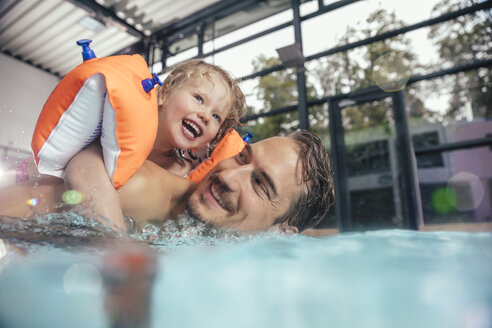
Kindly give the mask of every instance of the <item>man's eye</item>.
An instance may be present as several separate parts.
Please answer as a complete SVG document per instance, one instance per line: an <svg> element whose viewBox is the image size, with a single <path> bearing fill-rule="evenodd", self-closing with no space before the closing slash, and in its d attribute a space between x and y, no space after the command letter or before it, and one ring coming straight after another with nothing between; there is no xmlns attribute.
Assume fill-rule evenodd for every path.
<svg viewBox="0 0 492 328"><path fill-rule="evenodd" d="M267 189L260 178L259 177L255 175L252 179L254 184L262 193L268 197L270 197L270 196Z"/></svg>
<svg viewBox="0 0 492 328"><path fill-rule="evenodd" d="M213 114L212 117L219 122L220 122L220 116L216 114Z"/></svg>
<svg viewBox="0 0 492 328"><path fill-rule="evenodd" d="M246 155L242 152L241 151L238 155L239 162L244 164L245 162L246 164Z"/></svg>
<svg viewBox="0 0 492 328"><path fill-rule="evenodd" d="M194 98L201 104L205 103L204 102L203 98L199 95L194 95Z"/></svg>

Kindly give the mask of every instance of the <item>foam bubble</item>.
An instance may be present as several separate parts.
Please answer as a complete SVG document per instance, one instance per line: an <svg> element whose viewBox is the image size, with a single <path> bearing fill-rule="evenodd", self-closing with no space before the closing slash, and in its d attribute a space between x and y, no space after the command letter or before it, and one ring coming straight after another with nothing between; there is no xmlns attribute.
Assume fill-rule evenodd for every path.
<svg viewBox="0 0 492 328"><path fill-rule="evenodd" d="M63 202L67 203L65 204L73 205L77 204L83 201L84 197L82 193L76 190L68 190L63 193L62 198Z"/></svg>
<svg viewBox="0 0 492 328"><path fill-rule="evenodd" d="M461 171L456 174L449 179L447 185L448 189L453 190L457 197L456 208L461 211L466 211L476 209L481 203L483 199L484 195L484 188L480 178L473 174L465 171Z"/></svg>
<svg viewBox="0 0 492 328"><path fill-rule="evenodd" d="M378 57L374 62L372 76L374 82L384 91L389 92L393 92L401 90L405 88L410 76L410 69L408 60L402 57L396 52L389 52Z"/></svg>

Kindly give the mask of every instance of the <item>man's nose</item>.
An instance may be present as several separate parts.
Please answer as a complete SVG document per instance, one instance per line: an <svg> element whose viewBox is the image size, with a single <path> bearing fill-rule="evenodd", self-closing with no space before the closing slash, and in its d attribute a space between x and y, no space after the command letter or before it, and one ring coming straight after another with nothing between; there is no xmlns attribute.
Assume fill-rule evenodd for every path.
<svg viewBox="0 0 492 328"><path fill-rule="evenodd" d="M247 165L234 165L234 163L229 163L229 165L223 167L221 171L219 172L219 176L221 180L224 184L228 185L231 190L237 190L241 185L246 183L251 170L250 165L246 164Z"/></svg>

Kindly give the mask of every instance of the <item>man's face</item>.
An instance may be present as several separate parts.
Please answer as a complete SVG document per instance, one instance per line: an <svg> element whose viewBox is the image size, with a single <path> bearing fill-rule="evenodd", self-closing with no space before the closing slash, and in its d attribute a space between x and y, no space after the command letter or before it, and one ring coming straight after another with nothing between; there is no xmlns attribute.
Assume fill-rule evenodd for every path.
<svg viewBox="0 0 492 328"><path fill-rule="evenodd" d="M301 166L299 160L298 148L295 142L291 139L283 137L273 137L245 147L242 152L234 157L220 162L200 184L190 197L187 206L188 212L202 221L216 226L227 227L250 231L259 230L266 230L272 227L275 220L285 214L293 202L297 200L303 188L301 181Z"/></svg>

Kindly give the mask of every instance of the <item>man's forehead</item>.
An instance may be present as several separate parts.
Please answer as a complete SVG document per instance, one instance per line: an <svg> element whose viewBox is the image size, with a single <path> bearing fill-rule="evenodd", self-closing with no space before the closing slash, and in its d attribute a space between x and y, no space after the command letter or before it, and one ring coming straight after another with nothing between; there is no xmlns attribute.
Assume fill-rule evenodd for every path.
<svg viewBox="0 0 492 328"><path fill-rule="evenodd" d="M271 137L255 143L250 146L251 151L256 161L261 161L264 169L268 171L275 169L275 172L284 174L288 172L293 172L294 175L297 169L299 158L299 154L297 145L294 140L286 137Z"/></svg>
<svg viewBox="0 0 492 328"><path fill-rule="evenodd" d="M266 150L270 151L279 147L281 147L285 150L290 149L292 153L297 154L297 148L295 143L293 139L285 137L272 137L261 140L255 143L251 144L252 148L261 148L262 150Z"/></svg>

